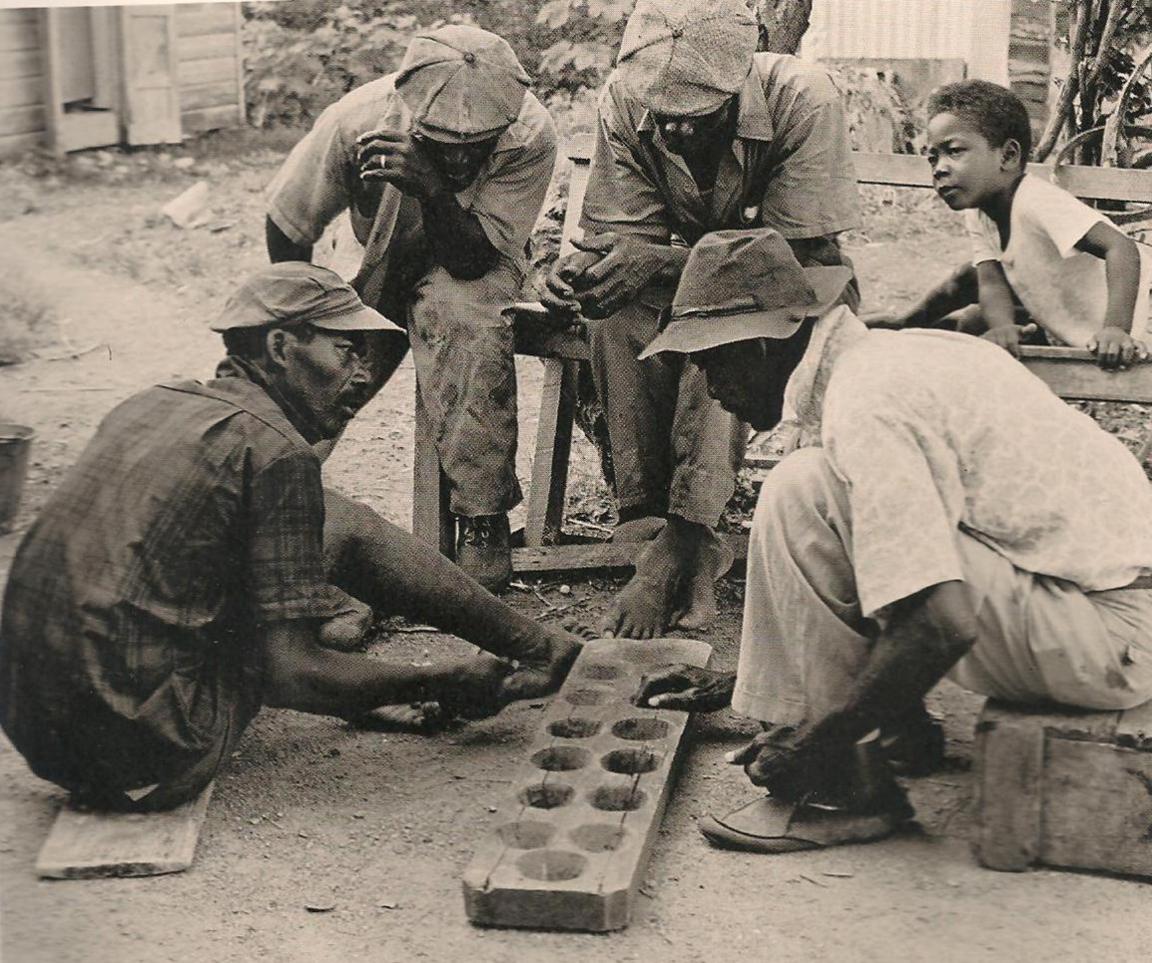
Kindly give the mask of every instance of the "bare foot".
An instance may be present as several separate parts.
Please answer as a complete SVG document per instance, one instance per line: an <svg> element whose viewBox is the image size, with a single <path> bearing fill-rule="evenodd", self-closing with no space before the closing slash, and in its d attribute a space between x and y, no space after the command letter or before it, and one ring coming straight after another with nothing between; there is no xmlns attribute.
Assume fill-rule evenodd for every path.
<svg viewBox="0 0 1152 963"><path fill-rule="evenodd" d="M322 623L318 632L318 641L321 646L342 651L352 651L362 646L373 622L374 614L372 608L357 600L349 597L348 602L350 609Z"/></svg>
<svg viewBox="0 0 1152 963"><path fill-rule="evenodd" d="M671 618L672 627L687 630L705 629L716 617L718 612L716 599L715 584L730 569L735 557L726 539L718 533L711 532L711 539L701 550L695 570L686 581L677 600L677 610Z"/></svg>
<svg viewBox="0 0 1152 963"><path fill-rule="evenodd" d="M644 547L637 557L636 574L620 593L599 626L605 637L652 638L664 632L668 627L677 602L699 564L701 551L711 537L710 529L673 516L656 538Z"/></svg>
<svg viewBox="0 0 1152 963"><path fill-rule="evenodd" d="M611 540L616 543L638 543L652 540L663 530L667 523L665 517L655 516L645 516L615 525Z"/></svg>
<svg viewBox="0 0 1152 963"><path fill-rule="evenodd" d="M426 734L439 731L447 727L453 721L435 701L405 705L394 705L377 707L364 715L353 720L349 720L349 724L357 728L381 732L401 732Z"/></svg>

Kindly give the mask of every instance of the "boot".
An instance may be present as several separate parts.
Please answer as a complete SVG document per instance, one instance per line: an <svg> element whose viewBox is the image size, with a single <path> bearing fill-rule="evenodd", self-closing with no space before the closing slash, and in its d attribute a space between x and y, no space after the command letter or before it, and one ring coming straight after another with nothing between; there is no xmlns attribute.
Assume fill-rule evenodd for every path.
<svg viewBox="0 0 1152 963"><path fill-rule="evenodd" d="M507 514L502 514L472 517L457 516L458 528L456 552L458 566L492 593L499 593L505 589L512 576L510 530Z"/></svg>

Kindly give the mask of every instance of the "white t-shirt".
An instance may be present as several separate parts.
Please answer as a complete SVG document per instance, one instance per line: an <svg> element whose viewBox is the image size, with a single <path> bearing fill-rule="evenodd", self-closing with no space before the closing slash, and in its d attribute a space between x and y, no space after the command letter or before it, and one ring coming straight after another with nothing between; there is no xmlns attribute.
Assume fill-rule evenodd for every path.
<svg viewBox="0 0 1152 963"><path fill-rule="evenodd" d="M1083 348L1102 327L1108 295L1104 260L1074 247L1096 223L1112 224L1105 214L1090 207L1059 187L1030 173L1023 178L1012 201L1010 243L1002 250L995 221L977 209L965 210L965 222L973 247L973 264L998 259L1015 293L1032 318L1061 343ZM1152 285L1152 249L1140 243L1141 277L1131 333L1134 338L1144 340L1149 318L1149 290Z"/></svg>

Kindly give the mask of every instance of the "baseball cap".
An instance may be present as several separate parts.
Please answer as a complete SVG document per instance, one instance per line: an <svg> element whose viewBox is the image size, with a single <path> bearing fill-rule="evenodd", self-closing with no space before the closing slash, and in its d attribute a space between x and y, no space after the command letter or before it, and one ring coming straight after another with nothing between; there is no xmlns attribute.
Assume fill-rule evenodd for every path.
<svg viewBox="0 0 1152 963"><path fill-rule="evenodd" d="M251 274L228 298L219 317L209 327L218 332L241 328L307 323L317 328L336 331L404 331L377 311L365 305L352 287L333 271L307 262L287 261L268 265Z"/></svg>
<svg viewBox="0 0 1152 963"><path fill-rule="evenodd" d="M472 25L449 25L415 35L408 48L394 81L396 89L412 113L414 128L431 139L453 143L467 143L491 138L515 122L519 116L530 80L507 41L495 34Z"/></svg>
<svg viewBox="0 0 1152 963"><path fill-rule="evenodd" d="M667 325L639 355L640 360L663 351L691 353L737 341L759 338L786 339L797 331L803 318L825 314L836 302L854 274L847 266L801 267L786 239L776 229L716 231L705 235L692 247L674 297Z"/></svg>

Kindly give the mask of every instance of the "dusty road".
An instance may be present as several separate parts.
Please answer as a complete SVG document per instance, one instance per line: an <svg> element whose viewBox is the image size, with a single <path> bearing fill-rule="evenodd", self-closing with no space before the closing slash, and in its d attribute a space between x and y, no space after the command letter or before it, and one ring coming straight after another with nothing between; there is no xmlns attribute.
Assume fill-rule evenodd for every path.
<svg viewBox="0 0 1152 963"><path fill-rule="evenodd" d="M642 960L921 961L1146 960L1152 940L1147 884L1074 873L996 874L977 868L968 850L971 732L978 699L944 686L933 699L949 720L951 771L909 783L923 830L873 846L771 858L712 851L693 829L700 813L728 811L751 794L722 756L752 730L726 713L702 719L658 840L633 925L626 932L604 936L478 930L464 919L459 877L479 836L503 817L498 808L541 712L539 705L517 705L496 718L435 737L357 731L335 720L268 710L259 717L218 785L192 872L147 880L40 883L31 868L62 795L33 776L7 744L0 745L0 948L5 961L279 960ZM259 153L234 159L210 156L189 170L140 166L113 157L101 168L37 178L0 168L0 281L51 308L64 338L24 365L0 368L0 418L31 424L39 432L25 505L13 534L0 539L0 572L5 571L19 533L108 409L138 387L171 377L208 377L219 348L204 326L231 285L261 259L259 192L276 158ZM412 371L407 365L354 425L327 468L328 480L403 525L410 513ZM872 304L900 302L963 255L959 240L934 233L945 223L927 204L886 206L879 195L870 206L871 233L853 239L853 251ZM553 579L509 599L541 619L596 615L618 584L610 581L575 582L566 596ZM212 183L212 228L181 232L156 216L160 205L199 176ZM700 637L714 644L718 665L733 666L742 584L732 579L722 587L722 618ZM460 643L437 635L399 631L374 648L379 656L417 660L460 649ZM526 477L540 369L531 360L521 365L522 475ZM592 456L580 447L576 479L590 485ZM327 914L306 911L315 901L335 904Z"/></svg>

